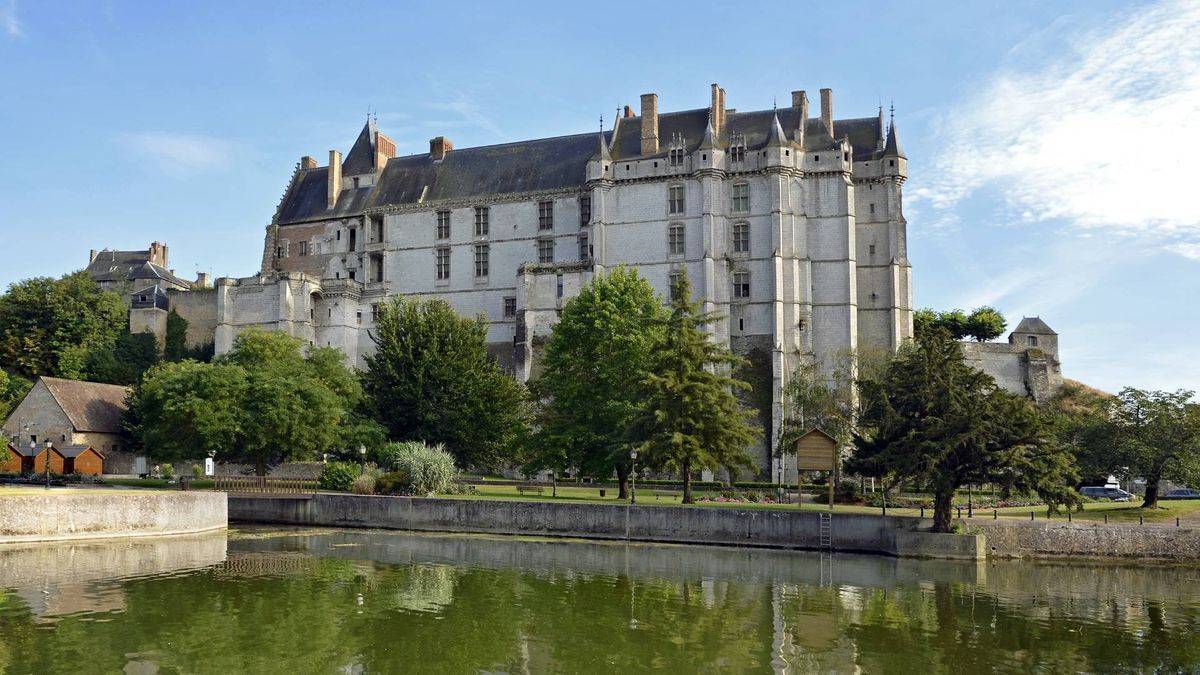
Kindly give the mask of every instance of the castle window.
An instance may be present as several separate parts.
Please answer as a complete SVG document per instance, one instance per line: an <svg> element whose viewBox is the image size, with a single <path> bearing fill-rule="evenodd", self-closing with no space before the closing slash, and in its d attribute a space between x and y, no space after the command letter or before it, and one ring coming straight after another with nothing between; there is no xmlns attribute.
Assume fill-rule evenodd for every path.
<svg viewBox="0 0 1200 675"><path fill-rule="evenodd" d="M733 279L733 285L734 297L740 299L750 299L750 273L746 271L734 272Z"/></svg>
<svg viewBox="0 0 1200 675"><path fill-rule="evenodd" d="M442 210L437 212L436 216L437 220L436 239L446 239L450 238L451 229L450 228L450 210Z"/></svg>
<svg viewBox="0 0 1200 675"><path fill-rule="evenodd" d="M586 261L590 259L590 249L588 241L588 234L585 232L581 232L578 237L579 251L579 259L582 261Z"/></svg>
<svg viewBox="0 0 1200 675"><path fill-rule="evenodd" d="M349 270L348 273L348 278L351 280L356 280L356 271L354 270Z"/></svg>
<svg viewBox="0 0 1200 675"><path fill-rule="evenodd" d="M556 277L556 297L561 299L564 295L564 279L562 274L558 274Z"/></svg>
<svg viewBox="0 0 1200 675"><path fill-rule="evenodd" d="M503 315L508 318L516 317L517 303L517 299L514 297L505 297L503 301Z"/></svg>
<svg viewBox="0 0 1200 675"><path fill-rule="evenodd" d="M384 220L382 216L372 216L371 221L374 239L375 242L383 242L385 237Z"/></svg>
<svg viewBox="0 0 1200 675"><path fill-rule="evenodd" d="M893 160L889 160L889 166L895 166L895 161Z"/></svg>
<svg viewBox="0 0 1200 675"><path fill-rule="evenodd" d="M361 325L362 323L362 316L363 316L361 311L357 311L356 314L356 318L357 324Z"/></svg>
<svg viewBox="0 0 1200 675"><path fill-rule="evenodd" d="M750 238L749 223L744 221L733 223L733 252L745 253L750 251Z"/></svg>
<svg viewBox="0 0 1200 675"><path fill-rule="evenodd" d="M537 241L538 263L554 263L554 240L547 238L545 239L540 239Z"/></svg>
<svg viewBox="0 0 1200 675"><path fill-rule="evenodd" d="M489 207L485 206L476 206L474 210L475 212L475 236L487 236L489 233Z"/></svg>
<svg viewBox="0 0 1200 675"><path fill-rule="evenodd" d="M547 200L538 202L538 222L540 230L549 230L553 228L553 201Z"/></svg>
<svg viewBox="0 0 1200 675"><path fill-rule="evenodd" d="M870 245L869 246L869 255L874 255L876 251L876 245L872 244Z"/></svg>
<svg viewBox="0 0 1200 675"><path fill-rule="evenodd" d="M580 223L581 226L587 226L591 221L591 194L584 194L579 197Z"/></svg>
<svg viewBox="0 0 1200 675"><path fill-rule="evenodd" d="M300 241L299 244L299 256L308 256L308 241Z"/></svg>
<svg viewBox="0 0 1200 675"><path fill-rule="evenodd" d="M371 320L373 323L378 321L380 317L380 305L377 303L371 305Z"/></svg>
<svg viewBox="0 0 1200 675"><path fill-rule="evenodd" d="M436 249L436 280L448 280L450 277L450 247L441 247Z"/></svg>
<svg viewBox="0 0 1200 675"><path fill-rule="evenodd" d="M668 298L670 302L675 302L678 298L678 286L681 280L682 273L678 271L669 272L668 283Z"/></svg>
<svg viewBox="0 0 1200 675"><path fill-rule="evenodd" d="M735 183L732 187L732 192L731 207L734 212L749 212L749 187L747 183Z"/></svg>
<svg viewBox="0 0 1200 675"><path fill-rule="evenodd" d="M869 208L869 210L871 214L875 214L876 212L876 207L874 203L870 203Z"/></svg>
<svg viewBox="0 0 1200 675"><path fill-rule="evenodd" d="M730 147L729 149L730 161L734 163L742 163L745 159L745 140L743 134L732 134L730 141Z"/></svg>
<svg viewBox="0 0 1200 675"><path fill-rule="evenodd" d="M1031 336L1027 336L1027 345L1030 347L1038 347L1038 337L1033 335L1029 335Z"/></svg>
<svg viewBox="0 0 1200 675"><path fill-rule="evenodd" d="M474 247L475 273L476 278L487 277L489 273L489 246L486 244L479 244Z"/></svg>
<svg viewBox="0 0 1200 675"><path fill-rule="evenodd" d="M277 246L275 252L275 256L276 258L280 258L284 257L284 250L282 246Z"/></svg>
<svg viewBox="0 0 1200 675"><path fill-rule="evenodd" d="M360 178L358 177L353 177L352 179L353 189L357 190L360 186Z"/></svg>
<svg viewBox="0 0 1200 675"><path fill-rule="evenodd" d="M685 210L685 205L684 196L685 194L683 185L671 185L668 189L669 214L683 214Z"/></svg>
<svg viewBox="0 0 1200 675"><path fill-rule="evenodd" d="M681 256L685 254L685 229L683 223L673 222L668 225L668 255Z"/></svg>
<svg viewBox="0 0 1200 675"><path fill-rule="evenodd" d="M820 160L820 156L818 155L814 155L814 162L819 162Z"/></svg>
<svg viewBox="0 0 1200 675"><path fill-rule="evenodd" d="M676 147L669 150L669 164L672 166L682 166L684 162L685 150L681 147Z"/></svg>

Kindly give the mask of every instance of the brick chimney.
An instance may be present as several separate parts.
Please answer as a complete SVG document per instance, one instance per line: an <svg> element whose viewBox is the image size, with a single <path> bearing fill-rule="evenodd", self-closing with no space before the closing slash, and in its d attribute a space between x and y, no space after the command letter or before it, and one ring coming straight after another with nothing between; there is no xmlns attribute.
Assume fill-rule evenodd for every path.
<svg viewBox="0 0 1200 675"><path fill-rule="evenodd" d="M194 287L199 288L206 288L210 286L209 272L198 272L196 280L194 283Z"/></svg>
<svg viewBox="0 0 1200 675"><path fill-rule="evenodd" d="M93 249L91 249L89 255L89 265L93 262L94 262L97 256L97 250Z"/></svg>
<svg viewBox="0 0 1200 675"><path fill-rule="evenodd" d="M657 106L658 100L657 94L653 93L641 95L641 155L651 155L659 152L659 123Z"/></svg>
<svg viewBox="0 0 1200 675"><path fill-rule="evenodd" d="M396 156L396 145L393 140L381 133L376 132L376 151L374 161L374 168L377 173L382 171L386 165L387 160Z"/></svg>
<svg viewBox="0 0 1200 675"><path fill-rule="evenodd" d="M628 105L623 106L623 117L628 118L635 117L631 107Z"/></svg>
<svg viewBox="0 0 1200 675"><path fill-rule="evenodd" d="M148 259L151 263L165 268L168 264L168 248L165 244L155 241L150 244L148 254Z"/></svg>
<svg viewBox="0 0 1200 675"><path fill-rule="evenodd" d="M308 156L303 156L300 160L300 165L301 169L313 169L317 168L317 162L314 157Z"/></svg>
<svg viewBox="0 0 1200 675"><path fill-rule="evenodd" d="M329 150L329 165L327 175L327 208L331 209L335 207L338 196L341 190L341 169L342 161L340 152L336 150Z"/></svg>
<svg viewBox="0 0 1200 675"><path fill-rule="evenodd" d="M821 104L821 120L830 137L834 137L834 128L832 106L832 90L828 88L823 88L820 90Z"/></svg>
<svg viewBox="0 0 1200 675"><path fill-rule="evenodd" d="M430 140L430 156L435 161L439 161L445 158L448 153L453 150L453 145L451 141L442 136L439 136Z"/></svg>
<svg viewBox="0 0 1200 675"><path fill-rule="evenodd" d="M724 109L721 89L717 83L712 83L711 90L710 117L713 128L714 135L719 138L723 124Z"/></svg>

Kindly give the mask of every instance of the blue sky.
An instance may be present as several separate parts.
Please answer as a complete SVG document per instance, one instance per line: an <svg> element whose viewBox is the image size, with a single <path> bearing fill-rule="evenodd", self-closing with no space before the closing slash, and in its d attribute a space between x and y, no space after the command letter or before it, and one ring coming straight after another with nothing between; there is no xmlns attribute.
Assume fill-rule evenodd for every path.
<svg viewBox="0 0 1200 675"><path fill-rule="evenodd" d="M0 286L33 275L59 275L84 266L89 248L142 248L155 238L170 244L172 266L181 274L249 275L258 268L263 233L298 156L348 149L370 108L404 153L424 150L430 137L446 134L459 147L587 131L645 92L658 92L662 110L706 107L711 81L727 88L729 106L746 110L788 104L791 89L834 88L835 117L867 116L892 101L910 167L905 199L917 305L941 308L994 304L1014 323L1023 315L1040 315L1060 333L1065 375L1111 391L1123 386L1200 389L1200 202L1190 166L1200 149L1200 2L1079 2L733 3L525 3L521 5L436 3L286 3L0 2Z"/></svg>

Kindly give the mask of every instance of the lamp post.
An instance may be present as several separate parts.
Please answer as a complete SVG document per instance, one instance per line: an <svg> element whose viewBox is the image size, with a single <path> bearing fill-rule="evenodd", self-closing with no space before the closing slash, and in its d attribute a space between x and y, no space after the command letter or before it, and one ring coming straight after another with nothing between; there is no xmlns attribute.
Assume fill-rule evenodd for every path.
<svg viewBox="0 0 1200 675"><path fill-rule="evenodd" d="M636 469L637 449L631 449L630 454L631 465L630 480L630 504L636 504Z"/></svg>
<svg viewBox="0 0 1200 675"><path fill-rule="evenodd" d="M44 444L44 451L46 452L45 467L45 488L48 490L50 486L50 464L51 456L50 454L53 448L52 441L47 439Z"/></svg>
<svg viewBox="0 0 1200 675"><path fill-rule="evenodd" d="M361 468L360 475L365 473L365 459L367 451L365 444L361 444L359 448L360 457L361 461Z"/></svg>

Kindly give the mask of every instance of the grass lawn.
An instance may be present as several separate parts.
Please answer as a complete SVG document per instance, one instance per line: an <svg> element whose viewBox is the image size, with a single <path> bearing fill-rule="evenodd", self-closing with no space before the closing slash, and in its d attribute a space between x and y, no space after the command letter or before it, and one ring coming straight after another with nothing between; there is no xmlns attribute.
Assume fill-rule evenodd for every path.
<svg viewBox="0 0 1200 675"><path fill-rule="evenodd" d="M1083 521L1103 521L1106 514L1110 523L1137 523L1140 515L1146 522L1173 523L1176 517L1186 518L1200 525L1200 500L1178 500L1160 501L1158 509L1146 510L1140 508L1140 498L1129 502L1092 502L1084 505L1084 512L1072 512L1072 519ZM999 510L1001 516L1012 516L1028 518L1031 512L1036 519L1045 519L1046 507L1037 507L1015 507ZM1066 513L1060 513L1053 516L1055 520L1066 519ZM991 515L989 511L985 513L976 512L976 517Z"/></svg>

